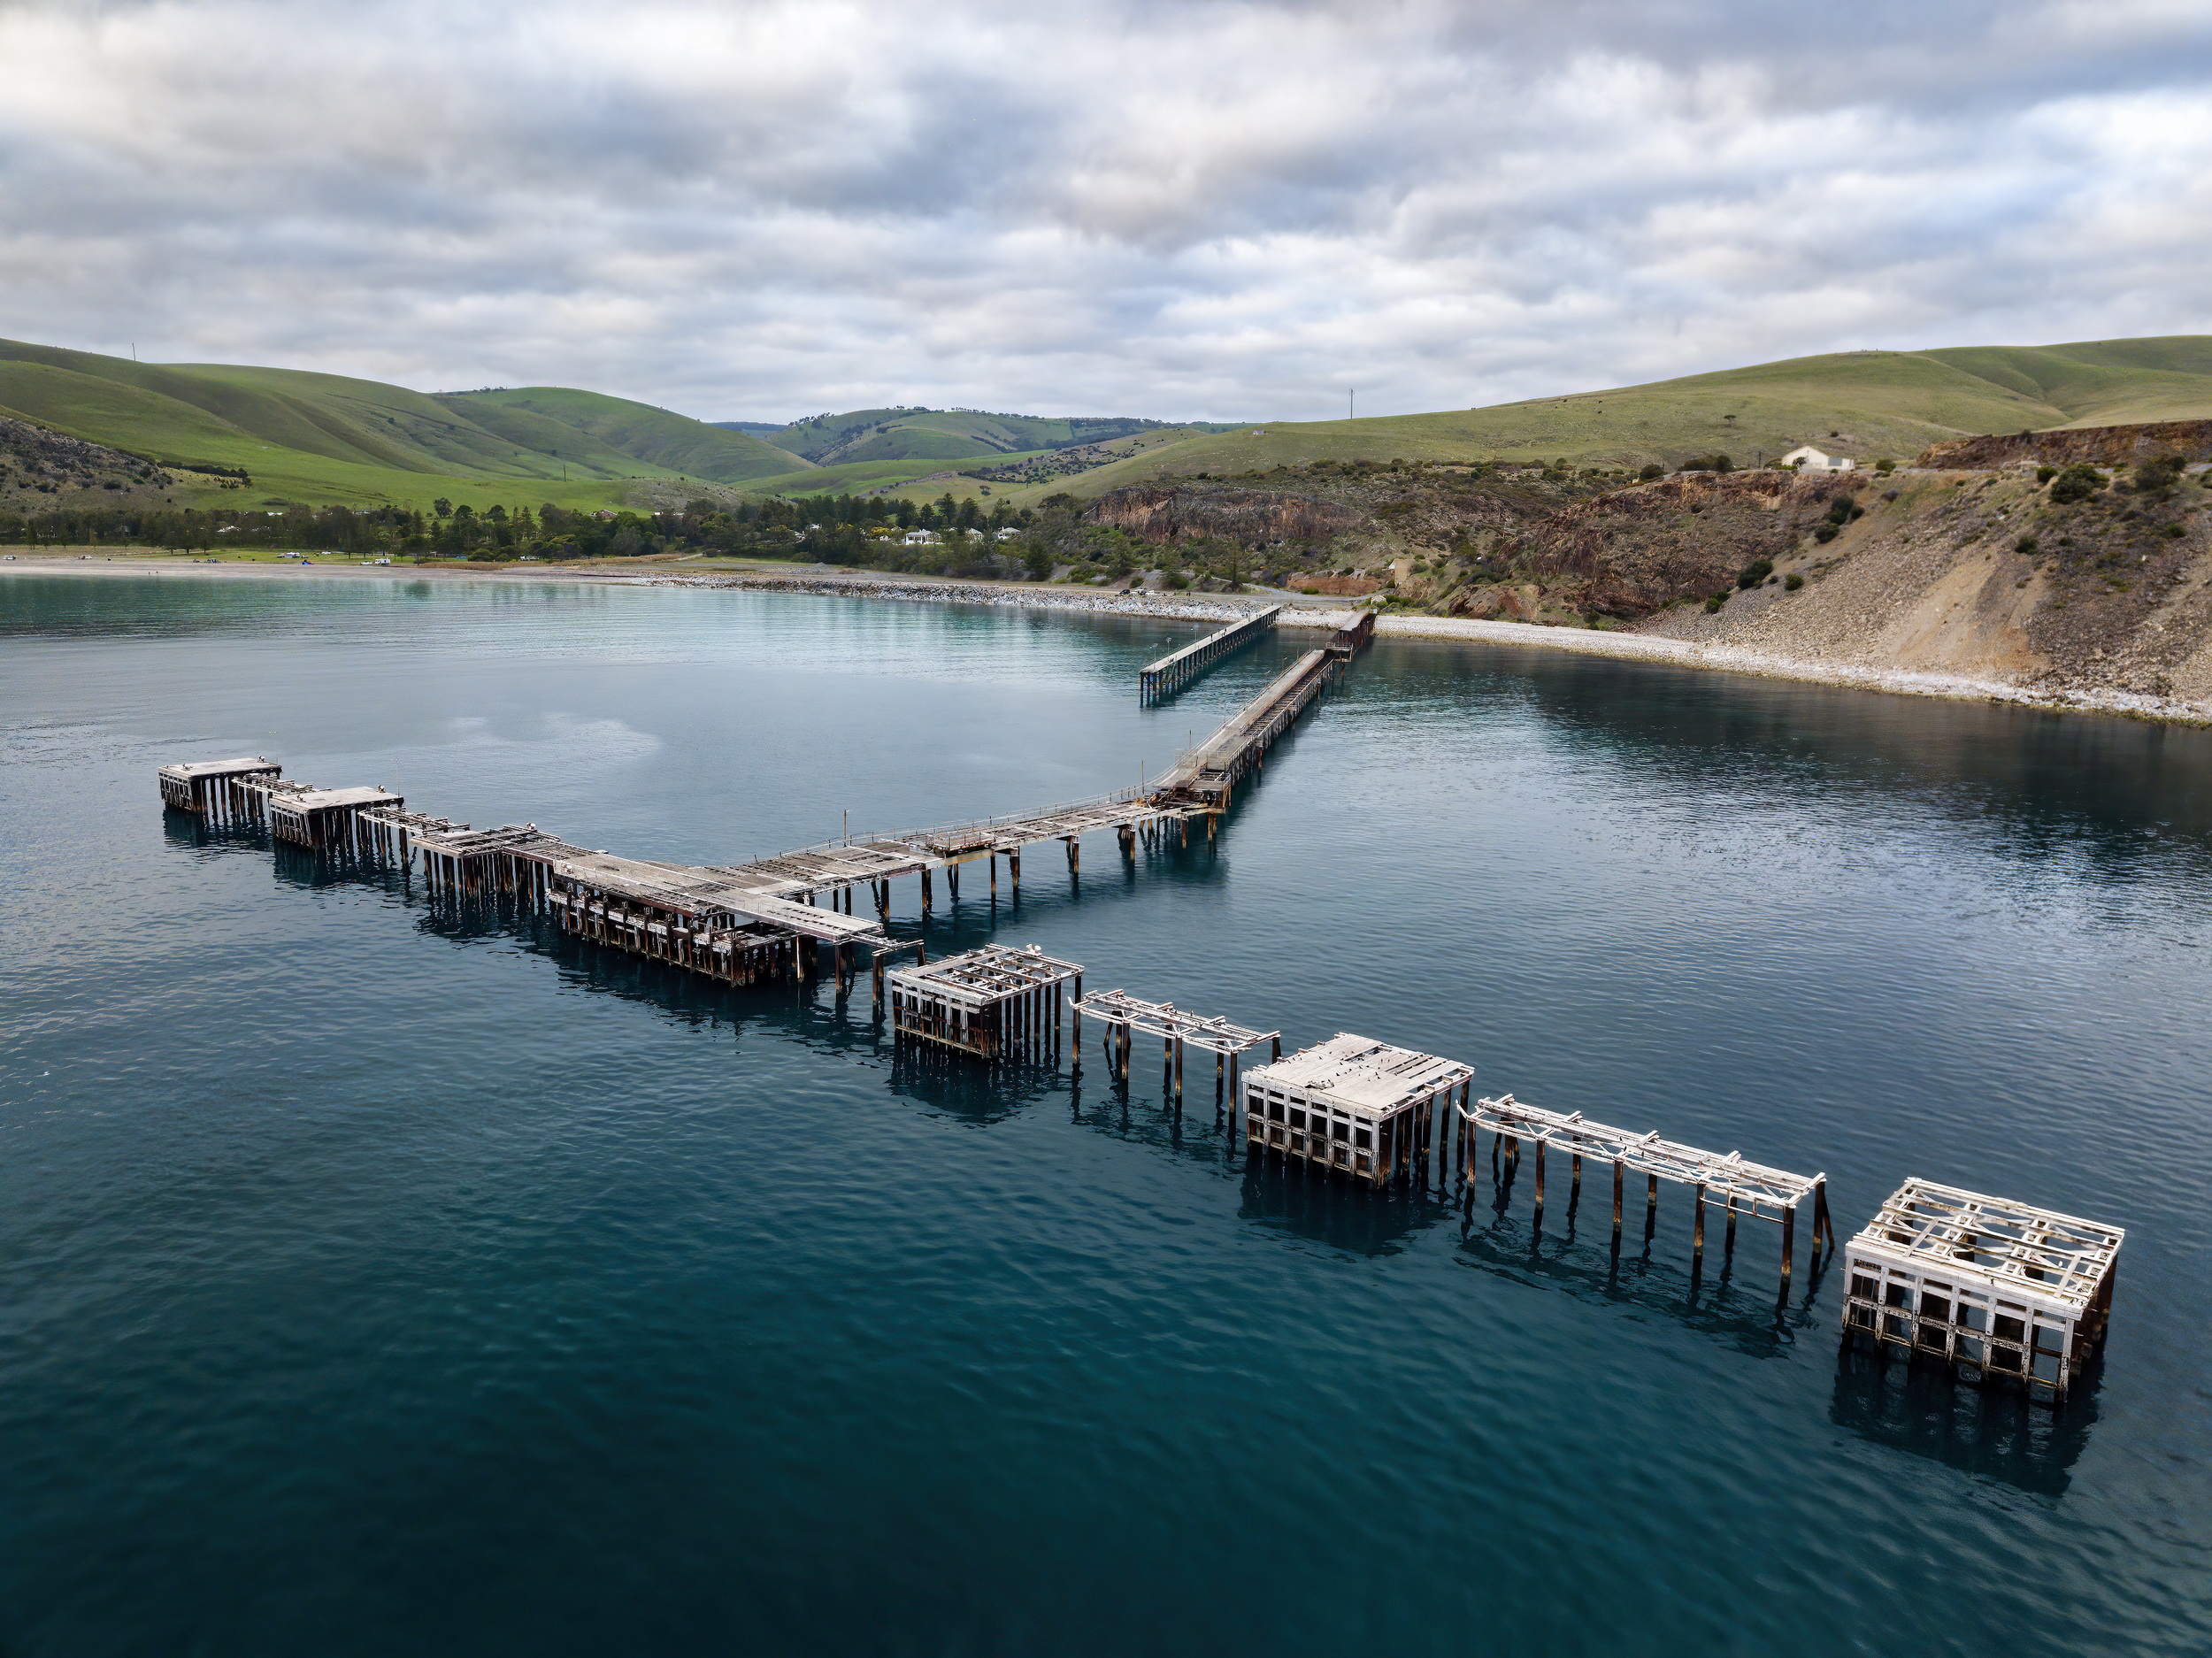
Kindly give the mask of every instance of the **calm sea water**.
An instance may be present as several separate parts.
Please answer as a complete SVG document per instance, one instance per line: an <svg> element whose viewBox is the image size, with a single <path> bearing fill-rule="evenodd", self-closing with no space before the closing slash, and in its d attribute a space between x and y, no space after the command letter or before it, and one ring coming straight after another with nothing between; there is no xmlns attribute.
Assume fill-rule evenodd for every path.
<svg viewBox="0 0 2212 1658"><path fill-rule="evenodd" d="M1773 1230L1747 1228L1732 1272L1689 1281L1686 1197L1668 1189L1655 1245L1609 1263L1602 1201L1532 1235L1526 1196L1379 1194L1246 1162L1201 1087L1179 1118L1148 1071L1123 1096L1098 1064L998 1075L895 1055L861 994L720 991L676 974L162 815L157 764L261 750L312 780L393 784L423 809L658 857L718 862L868 829L1033 806L1135 781L1254 689L1290 644L1256 647L1163 710L1138 708L1135 667L1195 628L851 602L572 586L199 579L0 579L0 1654L482 1654L2191 1653L2212 1650L2211 1270L2212 741L2202 735L1499 649L1385 642L1275 755L1216 845L1120 860L1097 836L1077 883L1052 848L1033 850L1018 908L972 874L932 953L995 937L1084 961L1088 979L1316 1040L1342 1028L1466 1058L1484 1088L1828 1175L1846 1232L1911 1172L2114 1221L2130 1229L2103 1371L2063 1413L1838 1355L1838 1272L1804 1273L1778 1313Z"/></svg>

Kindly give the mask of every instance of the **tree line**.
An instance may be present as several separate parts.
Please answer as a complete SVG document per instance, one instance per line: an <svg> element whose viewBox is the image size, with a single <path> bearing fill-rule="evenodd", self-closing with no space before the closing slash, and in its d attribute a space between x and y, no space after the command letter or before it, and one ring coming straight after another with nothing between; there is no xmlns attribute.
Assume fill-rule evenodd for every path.
<svg viewBox="0 0 2212 1658"><path fill-rule="evenodd" d="M427 512L410 505L368 508L288 506L273 510L112 506L59 506L35 512L0 512L0 544L143 546L187 554L228 548L280 549L338 554L503 562L525 558L560 561L669 552L764 556L899 569L929 568L932 559L974 564L1002 549L999 531L1028 529L1035 516L1001 501L987 507L975 498L956 502L949 491L934 503L846 494L790 499L770 497L727 505L697 498L680 511L580 510L555 505L475 508L438 498ZM902 537L918 527L944 538L935 548L907 548Z"/></svg>

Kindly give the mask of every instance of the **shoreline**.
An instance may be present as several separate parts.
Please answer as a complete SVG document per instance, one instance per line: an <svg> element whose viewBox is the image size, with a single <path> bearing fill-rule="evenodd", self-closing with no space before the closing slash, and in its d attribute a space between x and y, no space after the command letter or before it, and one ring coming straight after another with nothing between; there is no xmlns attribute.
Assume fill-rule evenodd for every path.
<svg viewBox="0 0 2212 1658"><path fill-rule="evenodd" d="M1140 589L1111 593L1016 583L869 573L825 566L766 570L604 569L563 565L452 567L181 560L116 555L24 557L0 564L0 574L157 575L466 580L584 580L613 585L766 592L909 603L950 603L1226 624L1268 604L1285 607L1279 629L1333 632L1349 608L1341 601L1279 593L1231 595ZM2047 712L2100 715L2194 727L2212 727L2212 707L2116 690L2044 690L1969 676L1781 656L1742 647L1635 633L1412 614L1379 615L1377 636L1462 641L1553 650L1899 695L1994 703Z"/></svg>

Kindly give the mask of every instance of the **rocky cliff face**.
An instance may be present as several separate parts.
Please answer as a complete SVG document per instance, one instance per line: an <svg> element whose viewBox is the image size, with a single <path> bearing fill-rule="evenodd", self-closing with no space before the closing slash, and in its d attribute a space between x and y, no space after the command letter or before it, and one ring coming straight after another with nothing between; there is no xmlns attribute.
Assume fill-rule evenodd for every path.
<svg viewBox="0 0 2212 1658"><path fill-rule="evenodd" d="M0 510L29 514L60 505L107 504L155 494L172 481L160 468L129 455L15 418L0 416Z"/></svg>
<svg viewBox="0 0 2212 1658"><path fill-rule="evenodd" d="M2212 460L2212 420L2184 420L2128 426L2057 429L1955 441L1932 446L1915 464L1921 468L1998 468L2014 464L2044 463L2061 466L2078 463L2108 466L2139 464L2162 454L2177 454L2190 462Z"/></svg>
<svg viewBox="0 0 2212 1658"><path fill-rule="evenodd" d="M1828 544L1801 544L1777 560L1773 576L1731 599L1716 613L1680 607L1653 618L1643 630L1752 648L1805 661L1960 675L2029 689L2072 692L2121 691L2168 700L2195 718L2212 711L2212 499L2197 475L2147 488L2118 484L2077 503L2055 503L2030 473L1913 472L1865 500L1867 511ZM1804 579L1795 592L1786 586L1792 572Z"/></svg>
<svg viewBox="0 0 2212 1658"><path fill-rule="evenodd" d="M2149 426L2053 432L1942 446L1941 455L1985 463L1809 478L1771 471L1685 473L1646 482L1582 474L1443 466L1309 468L1271 482L1121 490L1095 504L1097 518L1156 542L1198 535L1240 541L1290 585L1310 585L1322 567L1379 578L1398 601L1446 615L1624 629L1745 648L1813 664L1945 674L2046 693L2133 693L2188 718L2212 718L2212 472L2145 465L2153 457L2212 454L2212 421ZM2107 459L2116 467L2076 501L2019 461L2061 466Z"/></svg>
<svg viewBox="0 0 2212 1658"><path fill-rule="evenodd" d="M1359 529L1363 515L1347 505L1302 493L1201 485L1138 486L1112 490L1091 503L1083 515L1090 521L1114 526L1152 544L1194 539L1224 540L1255 548L1288 541L1319 542Z"/></svg>

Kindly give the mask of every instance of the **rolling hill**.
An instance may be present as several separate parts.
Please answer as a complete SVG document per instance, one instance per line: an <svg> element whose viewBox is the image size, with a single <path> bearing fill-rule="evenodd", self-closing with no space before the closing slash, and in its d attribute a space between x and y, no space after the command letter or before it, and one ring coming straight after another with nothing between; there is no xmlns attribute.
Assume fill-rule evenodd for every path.
<svg viewBox="0 0 2212 1658"><path fill-rule="evenodd" d="M179 470L237 469L253 480L233 503L366 504L449 498L479 506L543 501L591 507L736 490L794 495L875 488L994 495L1023 504L1063 489L1085 496L1160 477L1246 475L1323 460L1554 460L1612 465L1669 464L1719 449L1748 464L1807 441L1859 458L1910 457L1932 443L1980 434L2212 417L2212 336L2173 336L2020 348L1981 347L1821 355L1640 385L1462 411L1325 422L1174 425L1138 418L1053 418L900 407L812 418L762 435L741 422L713 424L604 394L549 386L434 394L337 375L244 365L148 364L53 347L0 341L0 415L165 464L184 499L201 487Z"/></svg>
<svg viewBox="0 0 2212 1658"><path fill-rule="evenodd" d="M445 407L518 443L559 453L559 445L580 435L631 464L642 462L674 473L733 485L795 470L792 454L749 434L707 423L649 405L591 392L557 388L533 388L443 395L436 400Z"/></svg>
<svg viewBox="0 0 2212 1658"><path fill-rule="evenodd" d="M1086 496L1159 476L1233 475L1325 459L1557 459L1607 465L1672 464L1718 449L1744 464L1774 457L1806 441L1867 461L1886 455L1906 460L1932 442L1970 434L2212 416L2212 336L2175 336L2026 348L1960 348L1914 353L1878 351L1816 356L1643 385L1455 411L1317 423L1276 423L1200 437L1011 492L1018 501L1061 488Z"/></svg>
<svg viewBox="0 0 2212 1658"><path fill-rule="evenodd" d="M254 480L238 505L280 500L351 505L445 497L480 505L525 500L595 506L621 501L640 480L703 480L725 486L804 465L757 439L616 397L552 388L432 395L375 381L293 370L219 365L156 365L24 342L0 342L0 414L181 468L240 468Z"/></svg>
<svg viewBox="0 0 2212 1658"><path fill-rule="evenodd" d="M868 410L810 418L764 436L778 446L818 464L874 461L951 460L1031 453L1097 442L1164 427L1171 423L1148 418L1114 417L1063 418L905 408ZM1231 423L1207 423L1205 431L1232 431Z"/></svg>

